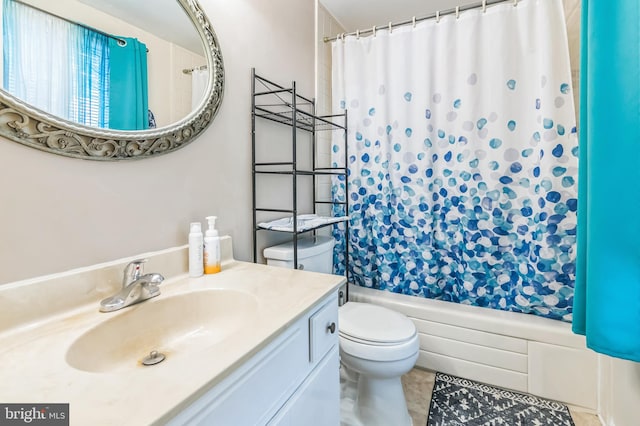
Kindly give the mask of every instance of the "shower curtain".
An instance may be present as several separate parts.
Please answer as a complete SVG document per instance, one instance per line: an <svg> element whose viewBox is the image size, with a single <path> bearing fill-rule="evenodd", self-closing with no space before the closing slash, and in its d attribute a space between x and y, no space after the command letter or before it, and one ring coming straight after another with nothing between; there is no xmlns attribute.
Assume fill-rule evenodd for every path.
<svg viewBox="0 0 640 426"><path fill-rule="evenodd" d="M335 110L348 109L348 188L337 178L333 183L334 198L338 201L348 197L350 205L349 274L355 284L404 294L544 316L571 322L575 274L577 142L566 31L561 0L523 0L516 7L508 3L452 15L378 33L367 38L350 36L333 44L333 101ZM332 146L334 166L341 166L345 148L337 136ZM336 266L342 262L342 247L336 249ZM336 228L337 241L345 241Z"/></svg>
<svg viewBox="0 0 640 426"><path fill-rule="evenodd" d="M191 102L192 110L196 110L202 100L204 96L208 81L209 75L207 69L194 69L191 74L192 86L192 93Z"/></svg>
<svg viewBox="0 0 640 426"><path fill-rule="evenodd" d="M577 277L573 332L586 335L587 346L601 353L633 361L640 362L640 222L632 215L640 210L640 170L638 166L640 154L640 5L637 0L622 0L614 3L582 0L581 129L580 133L584 146L580 168L580 192Z"/></svg>

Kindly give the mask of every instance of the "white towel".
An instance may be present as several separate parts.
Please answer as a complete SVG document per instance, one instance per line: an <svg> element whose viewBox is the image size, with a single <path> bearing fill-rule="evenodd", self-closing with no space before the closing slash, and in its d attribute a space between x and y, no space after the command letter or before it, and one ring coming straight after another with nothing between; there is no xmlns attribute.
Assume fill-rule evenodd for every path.
<svg viewBox="0 0 640 426"><path fill-rule="evenodd" d="M319 216L314 214L297 215L297 231L299 232L309 230L327 224L340 222L348 220L349 216L331 217ZM278 231L293 232L293 217L289 217L287 218L283 218L268 222L259 223L258 225L260 228Z"/></svg>

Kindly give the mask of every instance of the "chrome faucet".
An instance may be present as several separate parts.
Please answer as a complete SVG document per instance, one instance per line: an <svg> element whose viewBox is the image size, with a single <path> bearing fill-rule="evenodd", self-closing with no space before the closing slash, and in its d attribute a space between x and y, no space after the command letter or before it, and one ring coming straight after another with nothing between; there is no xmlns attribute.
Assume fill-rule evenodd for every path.
<svg viewBox="0 0 640 426"><path fill-rule="evenodd" d="M157 273L143 274L144 268L143 266L147 259L141 259L130 262L126 267L124 271L122 288L116 295L106 298L100 302L100 312L112 312L157 296L160 294L159 284L163 282L164 277Z"/></svg>

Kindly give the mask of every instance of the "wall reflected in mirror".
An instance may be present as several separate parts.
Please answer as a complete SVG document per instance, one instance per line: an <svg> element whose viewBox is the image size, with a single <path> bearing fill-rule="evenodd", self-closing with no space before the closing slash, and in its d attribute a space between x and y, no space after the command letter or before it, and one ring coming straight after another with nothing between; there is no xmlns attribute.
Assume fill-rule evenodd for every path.
<svg viewBox="0 0 640 426"><path fill-rule="evenodd" d="M3 89L24 101L50 114L92 127L122 130L143 130L155 127L166 127L183 119L199 105L208 82L203 44L193 24L179 3L174 0L157 0L152 3L125 0L1 0L3 13L2 62L1 69Z"/></svg>

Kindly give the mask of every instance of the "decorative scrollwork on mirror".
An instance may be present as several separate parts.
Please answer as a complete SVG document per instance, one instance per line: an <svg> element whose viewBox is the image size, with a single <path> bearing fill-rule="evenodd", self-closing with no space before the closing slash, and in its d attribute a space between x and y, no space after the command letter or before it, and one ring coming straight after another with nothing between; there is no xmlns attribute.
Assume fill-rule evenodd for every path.
<svg viewBox="0 0 640 426"><path fill-rule="evenodd" d="M32 106L0 89L0 135L19 143L51 153L82 159L105 161L117 161L141 159L172 152L190 143L207 128L217 114L222 101L224 89L224 72L222 55L215 32L197 0L177 0L192 21L204 44L204 53L207 61L208 81L200 106L178 122L156 129L136 131L123 131L93 128L59 118Z"/></svg>

